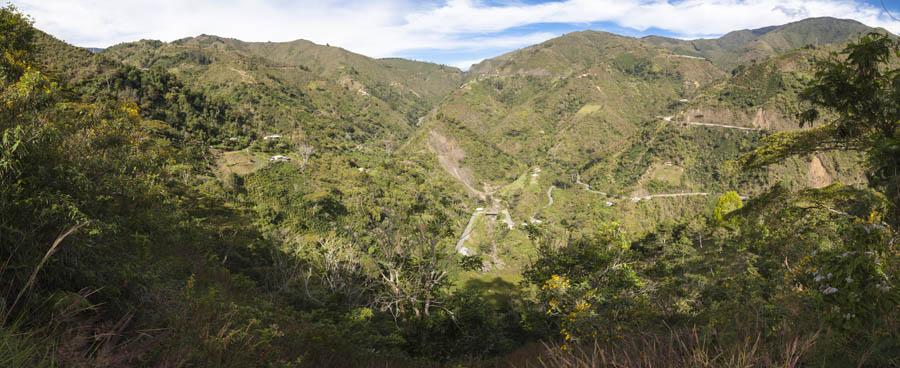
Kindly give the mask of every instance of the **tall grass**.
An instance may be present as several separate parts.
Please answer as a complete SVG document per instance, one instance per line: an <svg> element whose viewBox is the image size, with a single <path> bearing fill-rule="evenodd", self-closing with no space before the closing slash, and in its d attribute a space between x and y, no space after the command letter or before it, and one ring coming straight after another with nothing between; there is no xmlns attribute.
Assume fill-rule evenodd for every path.
<svg viewBox="0 0 900 368"><path fill-rule="evenodd" d="M0 367L32 367L37 368L52 367L51 361L48 357L48 349L30 334L20 332L17 324L12 324L8 326L0 326Z"/></svg>
<svg viewBox="0 0 900 368"><path fill-rule="evenodd" d="M33 270L30 276L13 301L9 308L4 308L5 312L0 318L0 325L4 325L9 316L13 312L24 295L30 290L37 278L38 273L42 270L47 261L56 253L63 240L82 227L88 224L88 222L84 222L71 227L65 231L55 239L51 246Z"/></svg>
<svg viewBox="0 0 900 368"><path fill-rule="evenodd" d="M525 367L546 368L596 368L643 367L700 368L731 367L735 368L768 367L795 368L802 366L803 357L813 348L819 333L805 336L794 336L777 343L764 343L759 335L738 342L724 343L700 334L696 329L678 332L672 331L667 334L657 334L643 333L630 336L614 342L595 342L573 346L557 345L547 345L544 353L534 361L526 364Z"/></svg>
<svg viewBox="0 0 900 368"><path fill-rule="evenodd" d="M23 318L12 318L18 305L28 297L40 271L46 263L56 252L64 239L88 223L81 223L69 228L56 238L46 253L35 267L27 280L22 286L10 304L6 304L8 297L0 297L0 367L52 367L51 350L46 338L40 338L38 329L28 328L23 328ZM0 265L0 277L8 272L9 259L4 264Z"/></svg>

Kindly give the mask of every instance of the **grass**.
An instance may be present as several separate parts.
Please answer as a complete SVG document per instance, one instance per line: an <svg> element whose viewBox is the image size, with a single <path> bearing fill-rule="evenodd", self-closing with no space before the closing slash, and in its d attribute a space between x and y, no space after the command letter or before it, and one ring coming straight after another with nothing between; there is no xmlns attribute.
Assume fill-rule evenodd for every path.
<svg viewBox="0 0 900 368"><path fill-rule="evenodd" d="M749 337L739 341L726 343L702 335L696 330L672 331L667 334L636 333L612 342L596 341L573 346L565 345L547 346L545 353L537 361L525 365L531 367L577 368L620 367L645 367L702 368L725 367L743 368L760 367L774 367L793 368L805 366L800 362L814 346L819 335L797 336L787 337L775 343L763 342L759 335Z"/></svg>
<svg viewBox="0 0 900 368"><path fill-rule="evenodd" d="M15 323L10 326L0 326L0 366L5 367L27 367L40 368L53 366L47 356L46 345L41 343L28 334L20 332Z"/></svg>
<svg viewBox="0 0 900 368"><path fill-rule="evenodd" d="M586 104L580 109L576 112L576 117L578 117L585 116L600 110L603 106L596 104Z"/></svg>
<svg viewBox="0 0 900 368"><path fill-rule="evenodd" d="M265 154L243 150L237 151L223 152L217 159L217 164L219 171L223 174L227 174L232 173L243 176L254 172L265 166L267 162Z"/></svg>
<svg viewBox="0 0 900 368"><path fill-rule="evenodd" d="M684 169L678 166L661 164L654 164L644 175L640 182L644 183L650 180L654 180L662 182L672 186L681 186L683 183L682 178L684 174Z"/></svg>
<svg viewBox="0 0 900 368"><path fill-rule="evenodd" d="M0 322L0 367L50 367L54 366L49 356L49 347L54 345L49 338L37 338L35 332L42 329L33 329L28 333L20 332L21 318L26 317L30 314L27 310L18 318L12 318L20 302L27 302L35 293L32 288L47 261L55 255L66 238L89 223L83 222L70 227L60 234L53 242L39 262L34 267L29 277L16 295L11 304L7 306L5 302L8 298L0 298ZM7 265L0 265L0 275L5 274ZM63 320L64 316L54 316Z"/></svg>

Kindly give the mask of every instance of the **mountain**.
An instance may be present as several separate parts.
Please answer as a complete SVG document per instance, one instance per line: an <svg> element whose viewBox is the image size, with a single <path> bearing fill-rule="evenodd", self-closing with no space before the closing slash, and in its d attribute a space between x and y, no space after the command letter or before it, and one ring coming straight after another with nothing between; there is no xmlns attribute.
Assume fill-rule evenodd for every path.
<svg viewBox="0 0 900 368"><path fill-rule="evenodd" d="M562 231L582 231L605 221L621 221L629 231L644 232L658 224L705 211L717 196L732 189L749 198L779 182L791 188L819 187L838 181L862 185L866 182L858 165L858 154L824 154L795 159L756 172L733 172L729 164L774 131L801 129L796 116L798 93L811 77L815 61L871 28L854 21L820 18L780 26L730 33L716 40L681 41L650 37L640 39L593 31L576 32L472 65L464 84L452 92L430 113L403 152L412 157L437 157L442 173L459 182L466 192L491 213L509 212L505 215L475 216L471 234L460 244L475 253L487 253L499 269L519 266L533 248L520 228L508 224L535 223Z"/></svg>
<svg viewBox="0 0 900 368"><path fill-rule="evenodd" d="M823 67L816 62L857 41L860 34L874 30L854 21L824 18L731 33L714 40L685 41L659 37L636 38L595 31L576 32L485 60L465 72L446 66L394 58L376 59L308 41L251 42L206 35L166 42L142 40L95 51L72 46L34 29L14 8L0 8L0 129L0 281L9 292L0 298L0 360L11 366L302 366L514 366L578 361L593 366L632 366L634 361L596 362L596 350L671 366L727 365L740 360L764 367L786 361L812 366L896 366L897 320L896 193L892 192L896 134L865 131L871 120L890 128L896 113L892 74L858 73L851 62L840 61L847 81L833 97L854 108L858 85L876 85L878 97L860 109L825 109L813 126L799 124L803 93ZM851 140L868 151L819 149L819 138ZM739 166L747 156L783 159L769 166ZM839 117L852 129L832 130Z"/></svg>
<svg viewBox="0 0 900 368"><path fill-rule="evenodd" d="M457 69L439 65L395 59L376 60L334 47L324 46L301 40L284 43L249 43L236 40L204 35L168 43L145 41L114 46L104 51L103 55L142 69L161 69L173 74L193 88L228 102L250 116L252 129L243 133L259 137L281 133L297 145L304 141L319 146L351 146L385 140L397 142L410 133L419 119L449 90L456 87L462 78L462 72Z"/></svg>
<svg viewBox="0 0 900 368"><path fill-rule="evenodd" d="M675 53L706 58L724 70L729 71L741 64L764 60L768 57L809 45L818 46L834 44L843 44L873 30L873 29L855 20L823 17L819 18L810 18L784 25L767 27L751 30L742 30L730 32L717 39L701 39L688 41L656 36L643 37L645 41L668 49Z"/></svg>

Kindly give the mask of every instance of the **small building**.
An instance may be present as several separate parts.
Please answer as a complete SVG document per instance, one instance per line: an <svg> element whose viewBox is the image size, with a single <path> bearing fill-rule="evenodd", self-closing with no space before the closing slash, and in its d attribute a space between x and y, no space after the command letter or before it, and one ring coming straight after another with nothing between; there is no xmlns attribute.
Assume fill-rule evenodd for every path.
<svg viewBox="0 0 900 368"><path fill-rule="evenodd" d="M269 158L269 162L287 162L291 161L291 158L286 156L280 155L274 155L276 156L272 156Z"/></svg>

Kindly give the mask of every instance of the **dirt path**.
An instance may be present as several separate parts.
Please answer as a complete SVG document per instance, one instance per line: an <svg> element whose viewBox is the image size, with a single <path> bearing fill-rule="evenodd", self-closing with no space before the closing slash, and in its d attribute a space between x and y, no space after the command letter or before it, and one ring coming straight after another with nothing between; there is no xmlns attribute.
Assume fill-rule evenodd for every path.
<svg viewBox="0 0 900 368"><path fill-rule="evenodd" d="M746 127L736 126L732 125L718 124L709 123L691 122L689 121L684 123L692 126L696 126L713 127L720 128L741 130L748 131L761 131L764 130L760 128ZM666 122L672 122L675 116L666 116L660 118Z"/></svg>
<svg viewBox="0 0 900 368"><path fill-rule="evenodd" d="M500 212L504 215L504 221L509 229L511 230L515 228L515 222L513 221L509 212L506 208Z"/></svg>
<svg viewBox="0 0 900 368"><path fill-rule="evenodd" d="M666 56L674 57L691 59L700 60L708 60L707 58L703 57L692 56L688 55L673 54L669 54Z"/></svg>
<svg viewBox="0 0 900 368"><path fill-rule="evenodd" d="M589 184L582 182L580 178L580 174L576 174L576 184L582 186L584 190L589 192L592 193L601 195L605 196L608 195L604 192L593 190L591 186Z"/></svg>
<svg viewBox="0 0 900 368"><path fill-rule="evenodd" d="M695 126L716 127L720 128L733 129L749 131L760 131L763 129L757 128L743 127L728 125L719 124L705 123L691 122L687 122L686 124Z"/></svg>
<svg viewBox="0 0 900 368"><path fill-rule="evenodd" d="M462 255L467 256L471 255L471 251L467 248L463 246L470 236L474 228L477 217L484 212L484 208L479 208L474 211L469 220L460 238L456 244L456 252Z"/></svg>
<svg viewBox="0 0 900 368"><path fill-rule="evenodd" d="M643 200L648 200L656 198L668 198L675 197L698 196L708 196L710 193L702 192L694 192L690 193L679 193L663 194L659 194L644 196L631 197L632 202L639 202Z"/></svg>

